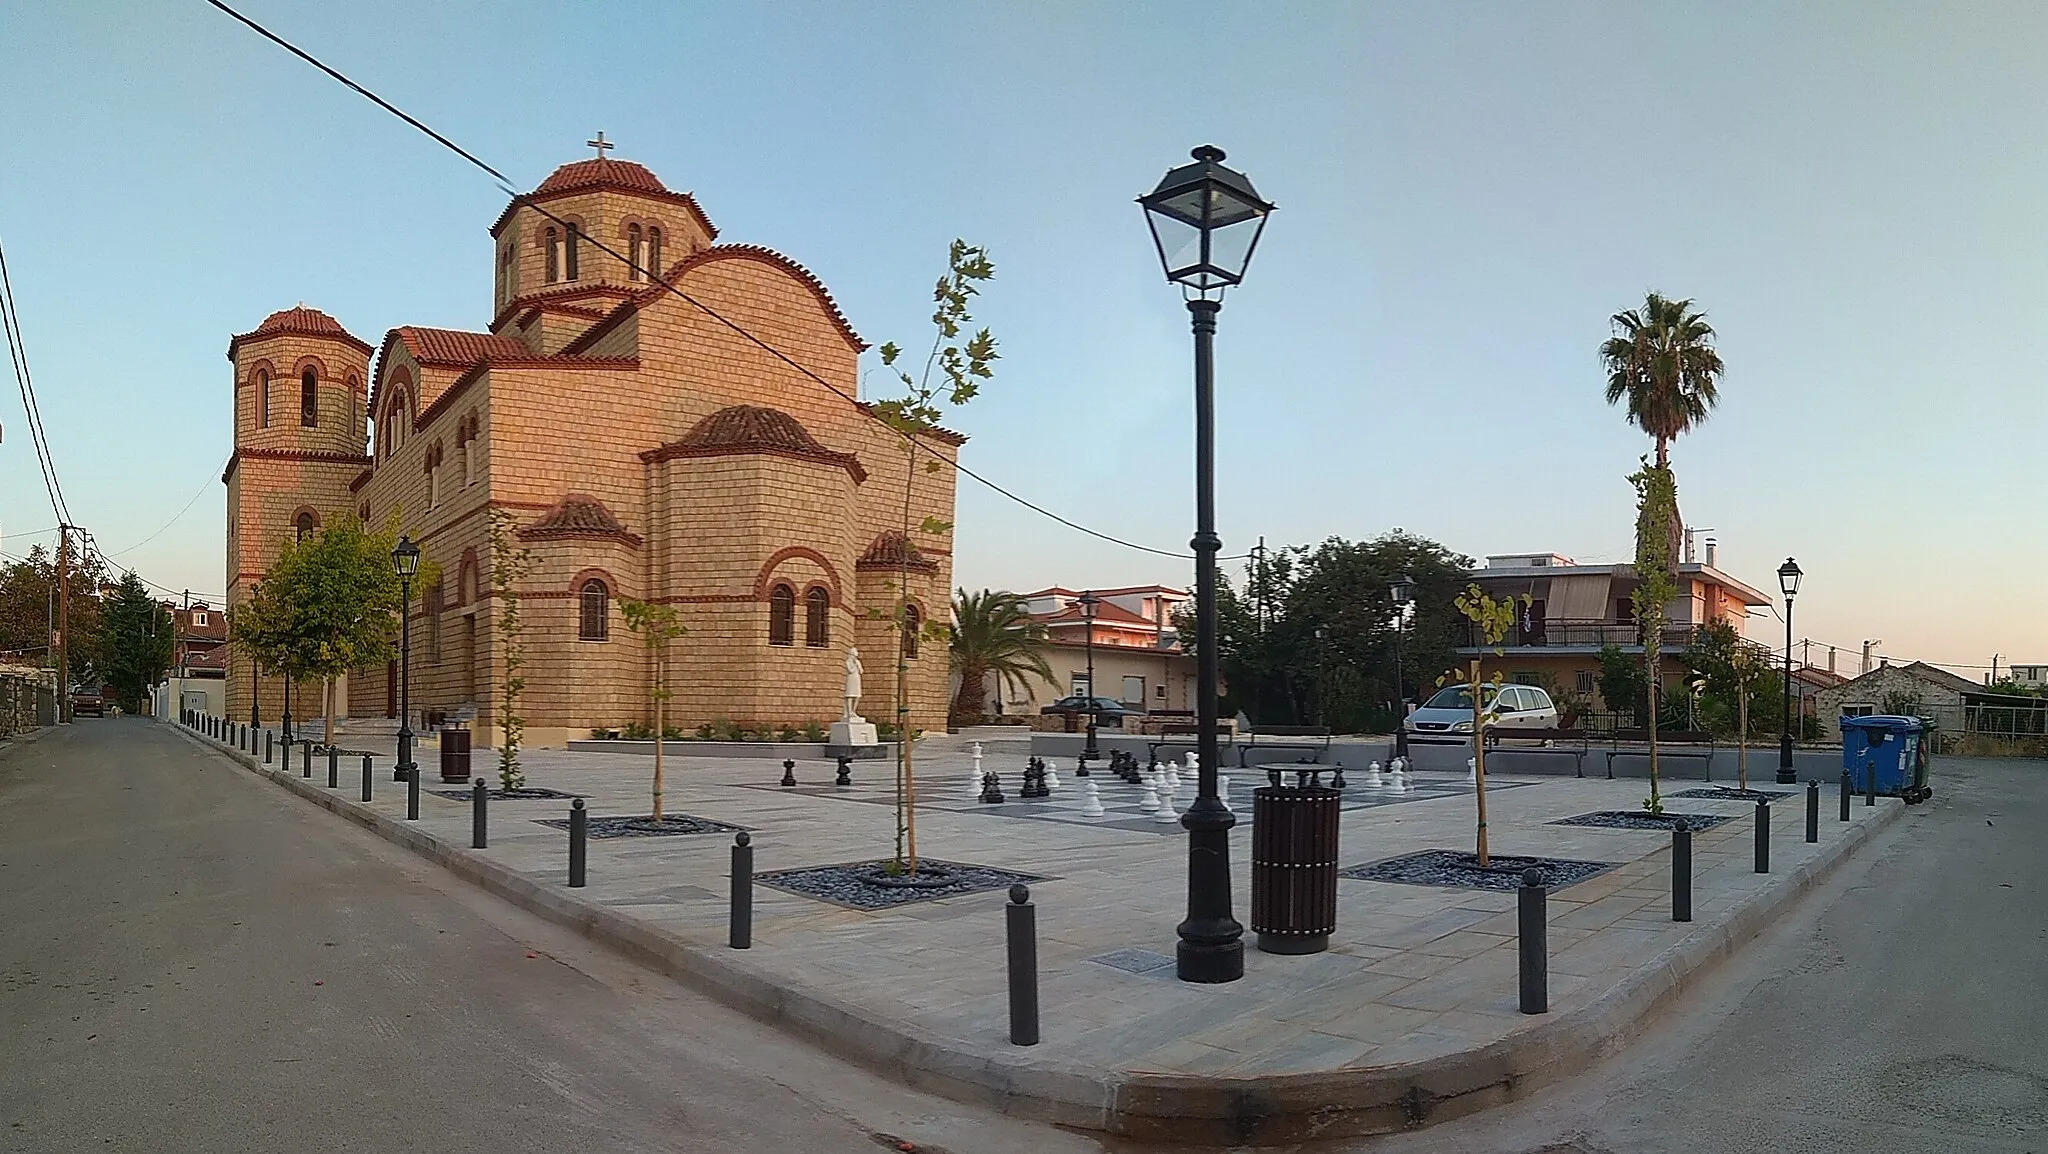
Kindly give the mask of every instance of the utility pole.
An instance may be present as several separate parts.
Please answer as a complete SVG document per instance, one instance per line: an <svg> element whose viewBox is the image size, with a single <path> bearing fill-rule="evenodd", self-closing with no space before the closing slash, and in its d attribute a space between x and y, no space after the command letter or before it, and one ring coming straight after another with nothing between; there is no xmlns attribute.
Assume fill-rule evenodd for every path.
<svg viewBox="0 0 2048 1154"><path fill-rule="evenodd" d="M54 629L57 665L57 717L60 724L73 720L71 714L68 651L69 646L68 619L70 572L71 526L63 523L60 527L60 547L57 562L57 609Z"/></svg>
<svg viewBox="0 0 2048 1154"><path fill-rule="evenodd" d="M1262 635L1265 629L1267 616L1267 593L1265 560L1267 555L1263 536L1260 536L1253 551L1255 558L1255 579L1257 586L1255 601L1255 614L1258 633Z"/></svg>
<svg viewBox="0 0 2048 1154"><path fill-rule="evenodd" d="M1800 663L1803 668L1811 668L1810 654L1812 643L1811 639L1802 639L1801 644L1801 656Z"/></svg>

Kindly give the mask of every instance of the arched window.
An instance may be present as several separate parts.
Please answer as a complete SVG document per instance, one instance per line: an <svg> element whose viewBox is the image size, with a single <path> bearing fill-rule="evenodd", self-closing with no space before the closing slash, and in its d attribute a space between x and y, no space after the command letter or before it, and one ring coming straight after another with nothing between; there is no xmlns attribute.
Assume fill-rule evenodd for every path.
<svg viewBox="0 0 2048 1154"><path fill-rule="evenodd" d="M830 598L826 588L814 586L806 593L806 643L807 647L822 648L829 646L829 626Z"/></svg>
<svg viewBox="0 0 2048 1154"><path fill-rule="evenodd" d="M313 513L309 511L301 511L295 519L295 541L303 542L314 534L317 528L317 522Z"/></svg>
<svg viewBox="0 0 2048 1154"><path fill-rule="evenodd" d="M259 370L257 376L259 428L268 428L271 422L270 407L270 376L268 370Z"/></svg>
<svg viewBox="0 0 2048 1154"><path fill-rule="evenodd" d="M609 591L604 582L594 578L585 582L580 592L580 612L579 639L587 641L603 641L608 639Z"/></svg>
<svg viewBox="0 0 2048 1154"><path fill-rule="evenodd" d="M579 247L580 231L578 225L572 222L566 226L566 245L564 266L565 280L573 282L579 279Z"/></svg>
<svg viewBox="0 0 2048 1154"><path fill-rule="evenodd" d="M346 428L353 443L360 447L364 432L358 420L358 399L361 388L360 382L352 376L345 381L345 389L348 399L347 415L348 419Z"/></svg>
<svg viewBox="0 0 2048 1154"><path fill-rule="evenodd" d="M559 234L553 226L545 229L544 238L545 262L545 282L549 284L556 283L560 278L560 261L561 251Z"/></svg>
<svg viewBox="0 0 2048 1154"><path fill-rule="evenodd" d="M318 395L316 370L308 366L301 376L301 409L300 418L302 427L318 427Z"/></svg>
<svg viewBox="0 0 2048 1154"><path fill-rule="evenodd" d="M647 233L647 259L645 263L650 273L650 279L657 279L664 275L662 264L662 231L659 227L649 226Z"/></svg>
<svg viewBox="0 0 2048 1154"><path fill-rule="evenodd" d="M914 659L918 656L919 636L922 625L921 613L915 605L906 605L904 617L903 652L906 659Z"/></svg>
<svg viewBox="0 0 2048 1154"><path fill-rule="evenodd" d="M629 259L631 266L628 271L630 280L639 281L643 279L646 262L645 241L642 226L632 223L627 230Z"/></svg>
<svg viewBox="0 0 2048 1154"><path fill-rule="evenodd" d="M513 280L514 258L515 254L513 246L509 244L501 252L499 279L499 299L501 304L512 296L514 291Z"/></svg>
<svg viewBox="0 0 2048 1154"><path fill-rule="evenodd" d="M795 596L793 588L786 584L777 584L770 592L770 616L769 641L771 645L786 646L793 645Z"/></svg>

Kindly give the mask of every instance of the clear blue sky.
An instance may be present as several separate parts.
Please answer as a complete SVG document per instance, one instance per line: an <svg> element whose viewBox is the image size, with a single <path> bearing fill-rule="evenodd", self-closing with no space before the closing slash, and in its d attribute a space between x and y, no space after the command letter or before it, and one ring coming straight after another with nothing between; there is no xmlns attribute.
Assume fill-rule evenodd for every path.
<svg viewBox="0 0 2048 1154"><path fill-rule="evenodd" d="M1153 546L1182 548L1191 528L1190 353L1179 295L1162 281L1133 200L1198 142L1220 144L1279 208L1246 284L1228 299L1219 336L1220 509L1227 550L1408 528L1471 554L1553 549L1587 560L1625 560L1633 531L1628 473L1648 443L1603 404L1594 353L1610 314L1653 290L1697 298L1719 330L1728 371L1721 409L1673 452L1688 522L1716 528L1724 566L1762 588L1788 553L1807 569L1799 635L1959 664L2048 659L2048 622L2030 597L2048 562L2033 493L2043 431L2048 182L2038 114L2048 103L2048 9L2035 4L1152 4L612 4L247 0L247 10L532 186L599 129L677 188L693 190L729 241L771 245L817 270L870 341L923 342L929 285L955 235L991 247L999 272L980 309L1003 343L997 381L958 418L971 466L1080 521ZM73 513L109 552L128 549L199 497L173 528L121 557L163 586L220 592L232 334L301 299L371 340L398 323L481 327L491 305L490 225L504 198L463 162L199 2L13 5L0 19L0 223L45 416ZM1082 538L969 484L961 489L957 579L974 587L1186 582L1188 565ZM0 524L15 555L52 523L12 385L0 399Z"/></svg>

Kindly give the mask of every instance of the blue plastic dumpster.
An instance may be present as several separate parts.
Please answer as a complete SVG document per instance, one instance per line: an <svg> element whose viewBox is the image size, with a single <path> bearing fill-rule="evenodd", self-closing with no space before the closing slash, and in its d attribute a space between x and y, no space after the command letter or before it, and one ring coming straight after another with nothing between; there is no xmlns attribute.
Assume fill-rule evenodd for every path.
<svg viewBox="0 0 2048 1154"><path fill-rule="evenodd" d="M1849 773L1854 792L1866 793L1874 776L1877 792L1918 803L1931 793L1925 786L1926 762L1923 745L1923 722L1915 717L1872 715L1842 718L1843 746L1843 768Z"/></svg>

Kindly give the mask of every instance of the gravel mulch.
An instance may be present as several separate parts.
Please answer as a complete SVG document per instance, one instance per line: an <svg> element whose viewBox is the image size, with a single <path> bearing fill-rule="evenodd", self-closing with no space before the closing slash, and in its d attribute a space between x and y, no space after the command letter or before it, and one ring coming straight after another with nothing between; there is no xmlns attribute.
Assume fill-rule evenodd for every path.
<svg viewBox="0 0 2048 1154"><path fill-rule="evenodd" d="M1684 790L1666 795L1676 798L1754 802L1760 800L1773 801L1793 795L1790 791L1777 791L1723 787Z"/></svg>
<svg viewBox="0 0 2048 1154"><path fill-rule="evenodd" d="M1710 829L1735 819L1731 814L1668 813L1654 814L1640 810L1629 811L1603 811L1578 815L1554 821L1548 824L1583 826L1629 830L1652 830L1671 831L1681 819L1693 833Z"/></svg>
<svg viewBox="0 0 2048 1154"><path fill-rule="evenodd" d="M487 790L487 797L491 800L533 800L570 799L577 795L561 791L539 787L524 787L510 791L494 787ZM471 789L446 788L425 791L434 795L455 800L469 801L473 796Z"/></svg>
<svg viewBox="0 0 2048 1154"><path fill-rule="evenodd" d="M1007 889L1012 885L1047 880L1041 876L985 866L920 859L918 878L887 873L887 860L801 868L756 874L754 879L764 886L854 909L868 911L881 910L921 902Z"/></svg>
<svg viewBox="0 0 2048 1154"><path fill-rule="evenodd" d="M1407 884L1513 892L1521 887L1523 871L1533 867L1543 871L1547 892L1555 892L1613 869L1616 863L1492 854L1486 867L1480 867L1475 853L1440 849L1422 851L1341 870L1339 877Z"/></svg>
<svg viewBox="0 0 2048 1154"><path fill-rule="evenodd" d="M680 814L666 814L658 824L651 816L590 816L587 820L587 836L591 839L649 837L740 832L741 827L717 821ZM537 819L535 823L566 830L569 826L569 819Z"/></svg>

